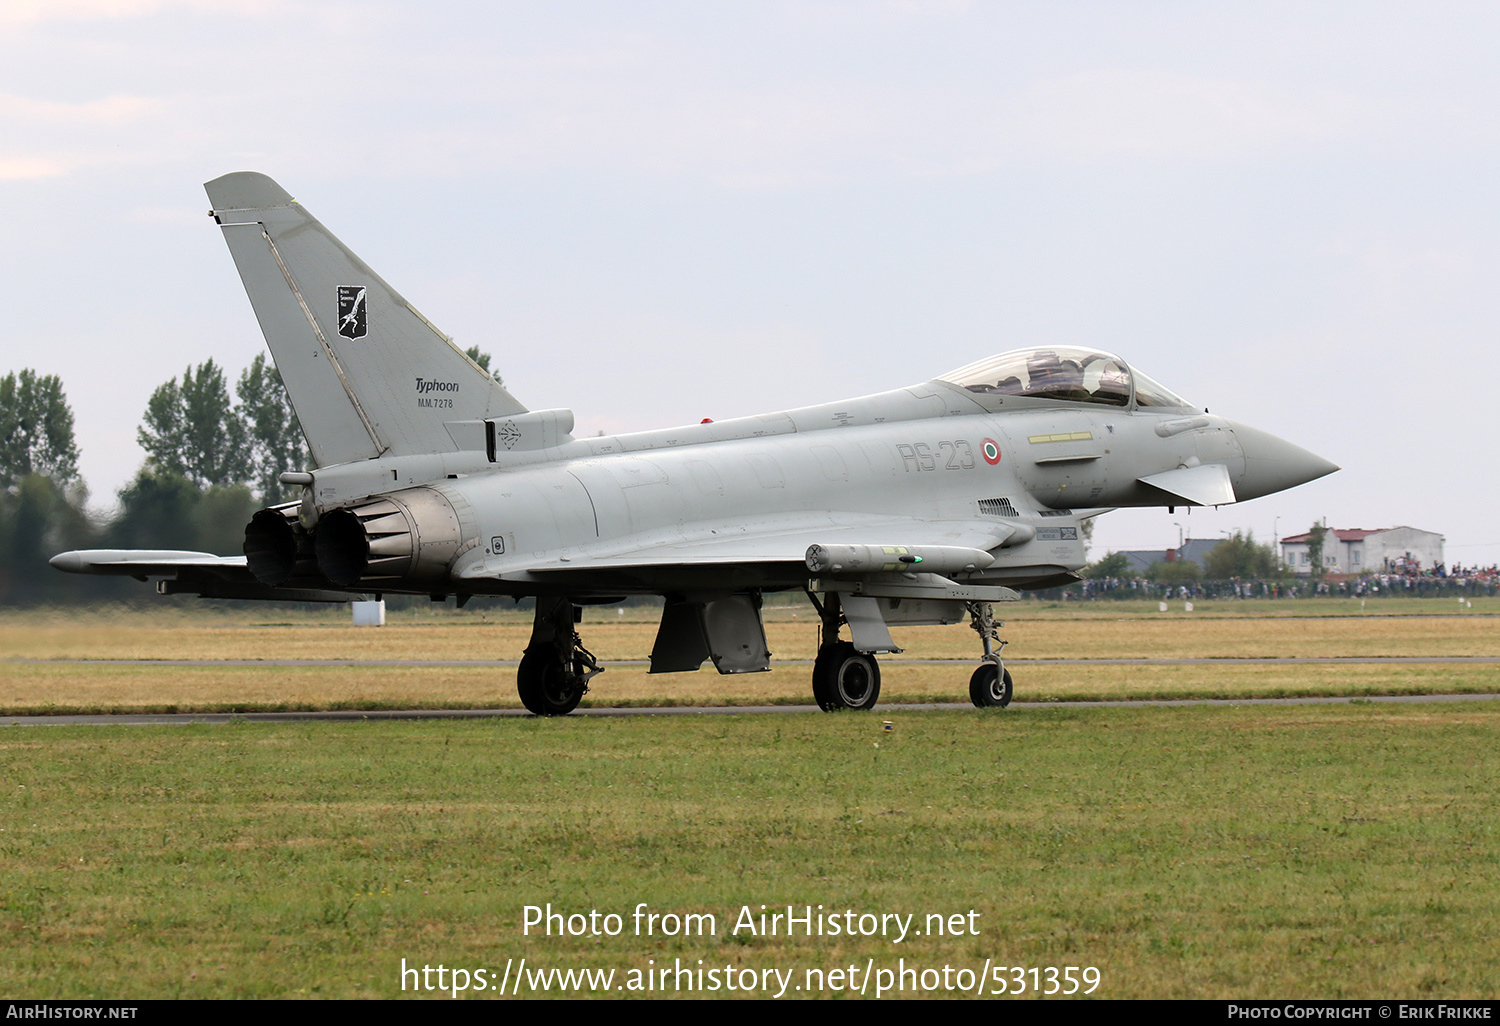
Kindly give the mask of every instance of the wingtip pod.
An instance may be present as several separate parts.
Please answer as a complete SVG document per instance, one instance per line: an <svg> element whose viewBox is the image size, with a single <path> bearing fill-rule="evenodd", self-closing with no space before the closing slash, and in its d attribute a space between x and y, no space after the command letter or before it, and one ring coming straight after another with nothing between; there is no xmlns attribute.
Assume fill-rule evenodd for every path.
<svg viewBox="0 0 1500 1026"><path fill-rule="evenodd" d="M49 560L49 565L60 571L71 573L84 573L84 561L82 555L79 551L74 550L57 554Z"/></svg>
<svg viewBox="0 0 1500 1026"><path fill-rule="evenodd" d="M134 576L149 573L158 574L175 572L174 564L190 565L225 565L243 562L242 557L222 557L210 553L187 550L136 550L91 549L65 551L50 558L49 563L53 568L68 573Z"/></svg>
<svg viewBox="0 0 1500 1026"><path fill-rule="evenodd" d="M290 206L295 202L292 196L273 179L262 173L250 171L230 173L205 183L204 187L215 211L246 209L253 210Z"/></svg>

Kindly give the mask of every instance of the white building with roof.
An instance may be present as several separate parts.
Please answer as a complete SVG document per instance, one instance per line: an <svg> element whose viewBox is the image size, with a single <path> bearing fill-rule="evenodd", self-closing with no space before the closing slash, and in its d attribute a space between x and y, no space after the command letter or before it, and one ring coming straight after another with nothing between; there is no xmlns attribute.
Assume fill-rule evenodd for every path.
<svg viewBox="0 0 1500 1026"><path fill-rule="evenodd" d="M1324 573L1353 574L1411 569L1426 570L1444 561L1443 553L1444 535L1405 526L1382 529L1328 529L1323 544ZM1309 533L1281 538L1281 558L1298 575L1311 574Z"/></svg>

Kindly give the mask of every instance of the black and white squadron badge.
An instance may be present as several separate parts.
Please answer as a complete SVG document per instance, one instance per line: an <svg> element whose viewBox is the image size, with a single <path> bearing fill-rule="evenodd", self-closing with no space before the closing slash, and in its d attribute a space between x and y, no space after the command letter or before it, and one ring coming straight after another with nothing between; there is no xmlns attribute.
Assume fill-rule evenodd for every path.
<svg viewBox="0 0 1500 1026"><path fill-rule="evenodd" d="M363 286L338 286L337 294L338 302L338 334L348 339L357 339L365 337L367 333L367 288Z"/></svg>

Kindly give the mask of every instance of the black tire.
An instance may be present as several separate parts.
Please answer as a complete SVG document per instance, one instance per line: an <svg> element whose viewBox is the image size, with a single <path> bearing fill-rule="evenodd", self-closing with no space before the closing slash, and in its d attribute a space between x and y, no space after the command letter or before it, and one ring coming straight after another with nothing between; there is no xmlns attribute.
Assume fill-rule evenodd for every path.
<svg viewBox="0 0 1500 1026"><path fill-rule="evenodd" d="M572 712L580 702L584 691L582 686L569 684L554 652L549 647L534 651L529 650L524 654L518 669L517 682L519 697L526 708L536 716L560 716Z"/></svg>
<svg viewBox="0 0 1500 1026"><path fill-rule="evenodd" d="M1013 696L1013 684L1009 671L991 662L986 662L977 668L970 680L970 695L972 703L979 708L1003 708L1009 705Z"/></svg>
<svg viewBox="0 0 1500 1026"><path fill-rule="evenodd" d="M814 700L823 711L831 711L839 706L832 704L827 684L831 673L830 665L835 656L835 646L824 646L819 649L814 666L812 679Z"/></svg>
<svg viewBox="0 0 1500 1026"><path fill-rule="evenodd" d="M535 652L529 650L524 653L518 669L517 678L517 691L524 707L533 714L539 716L546 715L546 708L542 698L542 678L545 672L544 663L551 654L539 651Z"/></svg>
<svg viewBox="0 0 1500 1026"><path fill-rule="evenodd" d="M814 668L814 695L820 707L826 711L845 709L867 710L875 707L880 691L880 672L877 660L873 655L858 652L850 642L840 642L820 649Z"/></svg>

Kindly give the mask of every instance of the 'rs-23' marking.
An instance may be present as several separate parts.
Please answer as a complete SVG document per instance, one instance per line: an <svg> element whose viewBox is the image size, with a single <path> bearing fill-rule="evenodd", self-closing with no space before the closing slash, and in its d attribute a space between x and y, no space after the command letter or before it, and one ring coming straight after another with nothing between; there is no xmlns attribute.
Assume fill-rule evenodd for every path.
<svg viewBox="0 0 1500 1026"><path fill-rule="evenodd" d="M927 443L898 443L896 447L906 472L920 472L940 470L967 470L976 467L974 451L969 441L962 439L949 441L945 440L937 443L936 450Z"/></svg>

